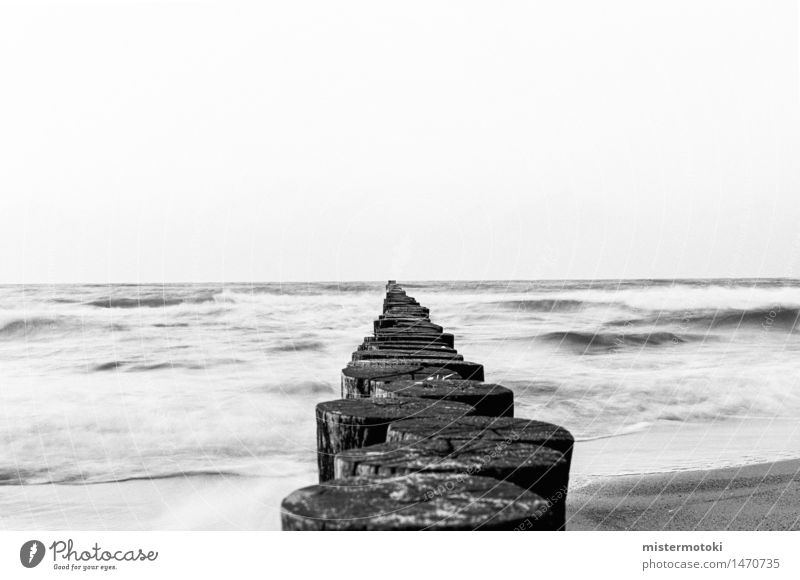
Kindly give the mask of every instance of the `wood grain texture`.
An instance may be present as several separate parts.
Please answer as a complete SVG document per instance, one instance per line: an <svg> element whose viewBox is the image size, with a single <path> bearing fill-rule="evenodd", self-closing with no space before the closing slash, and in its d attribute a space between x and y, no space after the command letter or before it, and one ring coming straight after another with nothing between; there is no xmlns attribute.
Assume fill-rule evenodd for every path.
<svg viewBox="0 0 800 580"><path fill-rule="evenodd" d="M370 397L377 385L398 380L410 380L430 378L447 378L459 375L453 371L442 367L428 361L427 363L393 364L385 365L377 364L357 366L349 366L342 369L341 382L341 398L355 398Z"/></svg>
<svg viewBox="0 0 800 580"><path fill-rule="evenodd" d="M513 484L483 477L462 477L444 474L419 474L398 478L352 478L330 481L325 484L306 487L291 493L281 504L282 529L297 531L349 530L372 531L413 531L432 530L455 531L478 530L532 530L530 514L546 513L547 506L542 498Z"/></svg>
<svg viewBox="0 0 800 580"><path fill-rule="evenodd" d="M336 478L359 476L369 477L380 476L397 476L418 473L448 473L465 476L484 476L510 482L535 493L547 501L551 509L547 515L547 522L539 522L553 530L563 529L565 521L562 497L566 496L569 472L567 463L562 453L543 446L526 443L485 439L465 440L437 438L410 443L392 442L344 451L336 454L334 470Z"/></svg>
<svg viewBox="0 0 800 580"><path fill-rule="evenodd" d="M456 353L431 351L418 349L389 349L385 350L379 349L371 349L369 350L357 350L352 355L352 361L378 360L401 359L433 359L444 362L455 361L463 361L463 356Z"/></svg>
<svg viewBox="0 0 800 580"><path fill-rule="evenodd" d="M458 378L481 381L484 381L484 372L483 365L469 361L452 360L448 361L436 361L436 363L423 359L409 358L403 359L389 359L378 361L352 361L347 365L350 367L362 368L366 367L370 368L413 365L415 364L427 366L437 365L442 369L446 369L452 371L458 375Z"/></svg>
<svg viewBox="0 0 800 580"><path fill-rule="evenodd" d="M511 390L500 385L466 380L424 380L402 380L379 384L373 387L372 395L379 398L404 397L426 398L455 401L468 404L476 408L476 415L480 415L492 417L514 417L514 396Z"/></svg>
<svg viewBox="0 0 800 580"><path fill-rule="evenodd" d="M394 421L416 417L427 417L445 421L456 419L475 412L471 406L461 403L423 399L402 398L394 399L365 399L343 399L321 403L316 406L318 464L319 470L319 481L323 482L333 478L335 454L345 450L385 442L388 426Z"/></svg>

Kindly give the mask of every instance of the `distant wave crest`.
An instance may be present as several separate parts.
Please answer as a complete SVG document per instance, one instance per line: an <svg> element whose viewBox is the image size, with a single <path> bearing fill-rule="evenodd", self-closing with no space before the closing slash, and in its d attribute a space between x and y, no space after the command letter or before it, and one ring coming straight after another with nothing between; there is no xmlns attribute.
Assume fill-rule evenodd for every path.
<svg viewBox="0 0 800 580"><path fill-rule="evenodd" d="M272 347L267 350L274 352L283 352L306 351L323 351L326 344L320 341L306 340L307 341L299 340L297 341L290 341Z"/></svg>
<svg viewBox="0 0 800 580"><path fill-rule="evenodd" d="M210 302L214 302L215 298L213 294L205 294L198 296L179 297L158 295L159 296L145 296L132 298L128 297L113 297L98 299L84 303L87 305L103 308L153 308L174 306L184 304L198 304Z"/></svg>
<svg viewBox="0 0 800 580"><path fill-rule="evenodd" d="M764 307L749 309L728 309L704 310L680 312L662 312L638 319L611 321L610 326L624 326L650 324L669 324L708 328L723 327L749 327L767 329L773 327L780 328L791 331L798 326L800 315L800 308L776 306L772 308Z"/></svg>
<svg viewBox="0 0 800 580"><path fill-rule="evenodd" d="M166 370L186 369L191 370L201 370L213 368L217 366L224 365L239 364L243 362L241 359L233 358L219 358L215 359L207 359L201 363L186 361L163 361L148 363L134 363L130 361L110 361L98 364L92 367L92 371L99 372L111 371L121 369L127 372L140 372Z"/></svg>
<svg viewBox="0 0 800 580"><path fill-rule="evenodd" d="M703 335L680 335L669 332L637 333L622 333L565 331L567 332L553 332L542 335L538 339L548 342L595 350L612 350L629 347L661 346L705 339Z"/></svg>
<svg viewBox="0 0 800 580"><path fill-rule="evenodd" d="M153 473L139 473L121 474L115 477L109 474L100 473L94 474L68 473L60 473L46 469L37 470L0 469L0 486L35 485L57 484L66 485L80 485L118 483L134 481L197 477L240 477L242 474L229 470L202 469L181 471Z"/></svg>
<svg viewBox="0 0 800 580"><path fill-rule="evenodd" d="M48 330L55 330L61 326L63 321L59 318L53 317L31 317L27 318L21 318L7 321L0 326L0 337L11 338L30 335L30 334Z"/></svg>
<svg viewBox="0 0 800 580"><path fill-rule="evenodd" d="M532 299L530 300L520 300L504 301L495 303L509 310L522 311L542 312L563 311L576 311L587 307L601 305L600 303L573 299Z"/></svg>

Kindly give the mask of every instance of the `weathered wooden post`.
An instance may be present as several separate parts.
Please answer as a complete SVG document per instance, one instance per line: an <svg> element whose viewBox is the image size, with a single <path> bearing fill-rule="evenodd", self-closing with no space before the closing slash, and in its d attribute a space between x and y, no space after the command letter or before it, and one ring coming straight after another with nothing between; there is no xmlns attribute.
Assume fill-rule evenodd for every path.
<svg viewBox="0 0 800 580"><path fill-rule="evenodd" d="M381 384L398 380L409 380L433 378L444 379L461 376L454 371L430 362L426 364L411 362L406 364L375 364L367 366L349 366L342 369L341 384L342 398L359 398L371 396L375 387Z"/></svg>
<svg viewBox="0 0 800 580"><path fill-rule="evenodd" d="M416 357L410 357L399 359L389 359L382 361L351 361L348 366L352 367L369 368L387 368L393 366L405 366L411 364L416 364L422 366L437 366L442 369L447 369L452 371L461 378L466 379L480 381L484 381L484 372L483 365L469 361L459 360L438 360L434 362Z"/></svg>
<svg viewBox="0 0 800 580"><path fill-rule="evenodd" d="M574 439L570 432L560 426L545 422L519 418L476 416L465 416L455 421L451 421L444 425L424 417L403 420L392 424L387 437L387 441L413 442L433 437L445 437L452 440L469 440L477 438L484 438L494 440L511 440L547 446L563 453L566 459L570 461L574 443Z"/></svg>
<svg viewBox="0 0 800 580"><path fill-rule="evenodd" d="M568 480L568 466L561 452L539 445L509 441L495 441L487 439L476 439L471 441L437 438L410 443L391 442L344 451L336 455L334 469L336 479L354 476L395 476L419 473L448 473L465 476L486 476L513 483L538 495L555 508L566 491ZM548 516L553 530L562 529L564 525L564 515L554 508Z"/></svg>
<svg viewBox="0 0 800 580"><path fill-rule="evenodd" d="M385 331L376 332L374 336L370 337L365 337L365 342L390 342L394 341L403 342L430 343L443 344L451 348L454 348L454 336L449 333L436 333L412 331L387 330Z"/></svg>
<svg viewBox="0 0 800 580"><path fill-rule="evenodd" d="M363 477L329 481L325 484L310 486L293 492L282 503L282 526L284 530L383 530L406 531L437 530L534 530L546 519L547 505L542 498L513 484L485 477L464 477L442 474L418 474L401 478L383 478ZM531 514L544 514L541 518L531 519Z"/></svg>
<svg viewBox="0 0 800 580"><path fill-rule="evenodd" d="M415 417L428 417L446 423L473 413L474 409L470 406L462 403L425 399L397 398L395 399L342 399L318 404L316 410L319 481L323 482L333 478L335 453L349 449L384 442L390 422Z"/></svg>
<svg viewBox="0 0 800 580"><path fill-rule="evenodd" d="M417 380L402 380L376 384L373 389L373 396L379 398L408 397L438 399L465 403L474 407L477 415L496 417L514 417L514 399L513 392L509 389L500 385L467 380L452 379L448 380L426 379Z"/></svg>
<svg viewBox="0 0 800 580"><path fill-rule="evenodd" d="M387 434L387 441L407 444L431 439L444 438L450 441L471 441L482 438L494 441L509 441L553 449L562 453L565 461L567 478L563 483L564 490L553 503L553 513L558 520L564 521L567 492L568 476L574 442L573 436L565 429L556 425L540 421L502 417L491 417L476 416L463 417L445 424L422 417L400 421L391 425Z"/></svg>
<svg viewBox="0 0 800 580"><path fill-rule="evenodd" d="M318 404L316 411L319 476L320 484L297 490L282 503L282 525L285 530L311 530L532 529L551 530L564 528L564 507L574 438L566 429L547 423L514 418L514 397L512 391L500 385L484 383L483 365L465 360L455 349L453 336L431 321L430 312L392 280L387 283L383 311L373 323L373 336L365 337L342 372L342 399Z"/></svg>
<svg viewBox="0 0 800 580"><path fill-rule="evenodd" d="M365 342L358 346L358 350L398 351L411 350L414 352L424 352L429 351L437 353L444 353L457 354L456 350L441 344L412 343L410 342Z"/></svg>

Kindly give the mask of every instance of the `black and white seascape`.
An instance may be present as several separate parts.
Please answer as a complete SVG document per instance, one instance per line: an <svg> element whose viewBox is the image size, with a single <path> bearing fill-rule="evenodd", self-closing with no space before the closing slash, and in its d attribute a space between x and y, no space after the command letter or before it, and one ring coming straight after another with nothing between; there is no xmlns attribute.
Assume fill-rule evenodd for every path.
<svg viewBox="0 0 800 580"><path fill-rule="evenodd" d="M800 16L796 1L486 0L328 1L0 0L0 533L27 530L21 564L33 566L33 549L48 548L41 531L72 530L504 529L533 530L798 530L800 522Z"/></svg>
<svg viewBox="0 0 800 580"><path fill-rule="evenodd" d="M0 500L5 528L277 528L279 498L295 487L316 481L314 404L339 397L339 375L357 341L371 332L372 316L383 295L383 283L299 283L287 284L63 285L3 286L0 325L3 428ZM798 315L800 311L800 281L740 280L697 280L422 282L405 284L457 338L458 351L486 365L488 378L515 391L517 417L532 417L566 426L579 441L571 473L572 489L613 476L709 469L794 458L800 449L796 418L800 412Z"/></svg>

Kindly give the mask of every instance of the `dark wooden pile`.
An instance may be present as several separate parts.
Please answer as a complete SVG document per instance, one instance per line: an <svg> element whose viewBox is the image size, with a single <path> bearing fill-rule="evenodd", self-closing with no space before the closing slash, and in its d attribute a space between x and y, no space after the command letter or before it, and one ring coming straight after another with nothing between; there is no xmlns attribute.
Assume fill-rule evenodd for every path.
<svg viewBox="0 0 800 580"><path fill-rule="evenodd" d="M514 393L501 385L485 383L483 365L465 360L454 347L454 336L430 320L430 312L393 281L388 281L382 313L374 323L374 335L365 338L342 373L342 398L316 406L319 483L293 492L282 503L282 525L285 530L559 530L565 529L565 506L573 441L571 433L557 425L514 417Z"/></svg>

